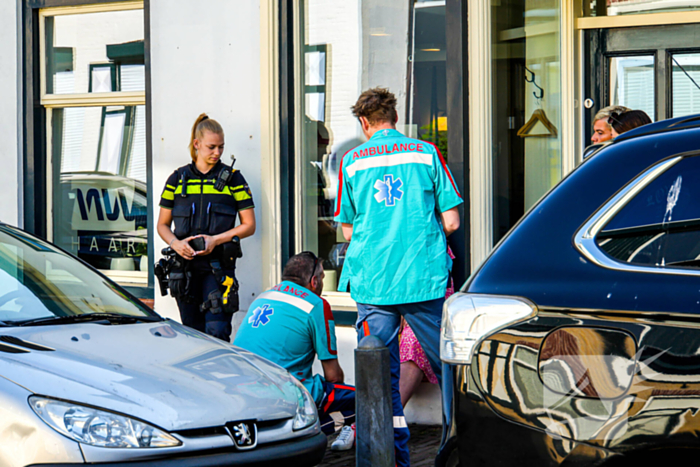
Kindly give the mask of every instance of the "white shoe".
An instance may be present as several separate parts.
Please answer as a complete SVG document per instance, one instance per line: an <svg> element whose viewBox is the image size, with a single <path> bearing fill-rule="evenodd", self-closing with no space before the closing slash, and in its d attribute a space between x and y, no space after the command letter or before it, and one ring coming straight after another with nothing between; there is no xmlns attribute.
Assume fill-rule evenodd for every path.
<svg viewBox="0 0 700 467"><path fill-rule="evenodd" d="M335 441L331 445L331 451L343 451L352 449L354 445L355 437L355 429L354 424L351 426L344 426L341 430L338 436Z"/></svg>

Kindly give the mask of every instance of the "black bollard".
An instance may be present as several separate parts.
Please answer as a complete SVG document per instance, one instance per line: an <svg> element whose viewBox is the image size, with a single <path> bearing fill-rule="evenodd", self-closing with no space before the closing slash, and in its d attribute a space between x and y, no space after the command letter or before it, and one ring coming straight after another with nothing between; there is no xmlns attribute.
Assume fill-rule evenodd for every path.
<svg viewBox="0 0 700 467"><path fill-rule="evenodd" d="M390 354L388 349L378 337L370 335L363 338L355 351L356 414L356 467L395 467L390 361Z"/></svg>

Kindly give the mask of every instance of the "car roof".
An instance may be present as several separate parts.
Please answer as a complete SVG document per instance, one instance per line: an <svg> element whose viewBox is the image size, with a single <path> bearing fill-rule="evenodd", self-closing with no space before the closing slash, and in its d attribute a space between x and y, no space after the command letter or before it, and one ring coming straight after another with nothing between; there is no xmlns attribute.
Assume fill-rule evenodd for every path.
<svg viewBox="0 0 700 467"><path fill-rule="evenodd" d="M622 188L661 161L680 155L691 156L700 153L700 116L689 116L647 125L626 133L585 160L537 203L499 243L490 255L470 277L461 291L472 293L523 296L540 307L599 309L633 309L648 311L663 310L684 313L695 309L700 314L700 303L694 295L681 293L691 282L694 288L697 277L620 271L604 268L584 258L574 243L574 236L589 218ZM624 298L639 295L639 301L632 304ZM662 203L667 199L664 193Z"/></svg>
<svg viewBox="0 0 700 467"><path fill-rule="evenodd" d="M694 114L696 115L691 115L664 120L641 126L624 133L616 138L615 139L615 143L638 137L654 134L680 130L700 127L700 114Z"/></svg>
<svg viewBox="0 0 700 467"><path fill-rule="evenodd" d="M61 181L81 181L99 183L99 181L106 180L128 183L133 183L137 188L145 193L148 191L146 183L140 180L106 172L77 171L75 172L67 172L61 173Z"/></svg>

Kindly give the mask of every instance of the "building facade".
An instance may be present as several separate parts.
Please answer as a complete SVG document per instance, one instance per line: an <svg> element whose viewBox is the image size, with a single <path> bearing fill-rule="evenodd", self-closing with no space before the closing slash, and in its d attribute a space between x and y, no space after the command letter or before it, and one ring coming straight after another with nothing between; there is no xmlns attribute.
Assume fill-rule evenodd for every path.
<svg viewBox="0 0 700 467"><path fill-rule="evenodd" d="M310 249L326 259L325 293L336 314L342 364L352 383L355 305L348 294L336 290L347 244L332 218L339 161L344 152L362 142L361 129L348 110L362 90L375 86L389 87L399 98L399 130L437 145L446 157L465 200L461 229L449 238L456 258L453 274L458 287L527 210L580 162L597 110L613 103L644 110L655 120L700 112L700 49L694 41L700 20L700 0L247 0L142 0L9 0L0 4L0 135L3 139L1 182L7 193L0 207L0 219L43 236L95 266L143 300L152 300L159 314L177 319L175 302L154 288L153 265L164 245L154 231L160 193L170 172L190 161L187 149L192 121L203 111L222 123L226 133L226 154L234 155L254 194L258 232L243 242L244 256L239 263L242 308L279 279L284 261L295 252ZM439 423L439 392L427 386L409 406L408 416L418 421Z"/></svg>

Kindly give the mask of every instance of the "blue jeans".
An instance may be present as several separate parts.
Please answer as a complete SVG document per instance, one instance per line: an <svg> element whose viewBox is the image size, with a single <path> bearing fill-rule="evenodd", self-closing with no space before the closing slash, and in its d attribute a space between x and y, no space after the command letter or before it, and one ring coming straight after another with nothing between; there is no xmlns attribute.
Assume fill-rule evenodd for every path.
<svg viewBox="0 0 700 467"><path fill-rule="evenodd" d="M440 362L439 352L440 329L444 297L433 300L408 304L388 305L380 305L358 304L358 318L357 322L358 342L367 335L375 335L383 341L390 351L391 361L392 404L394 419L394 431L396 466L405 467L410 466L408 447L408 442L410 435L406 424L399 390L400 368L400 360L398 334L402 315L413 331L426 354L440 386L442 382L442 366Z"/></svg>

